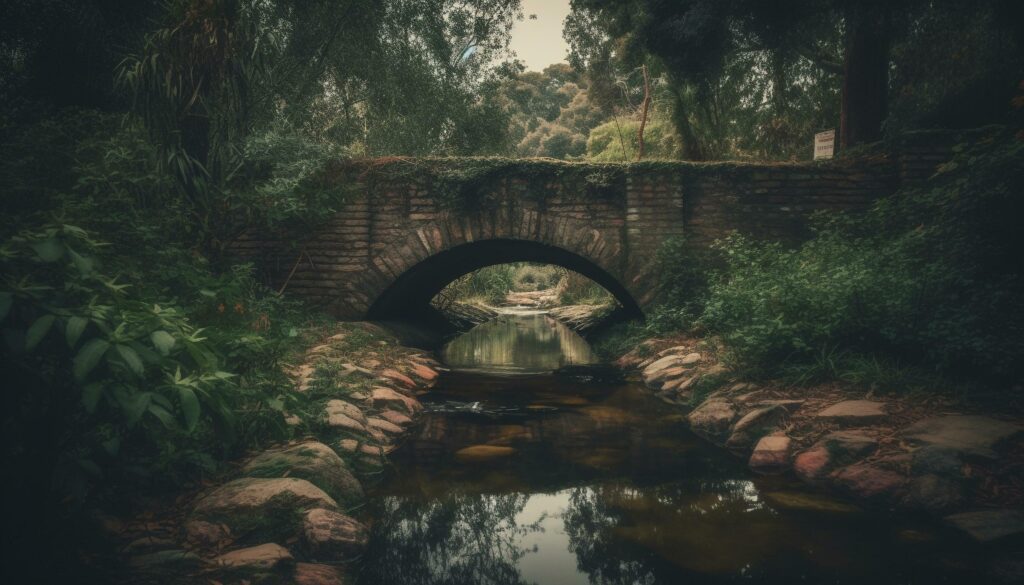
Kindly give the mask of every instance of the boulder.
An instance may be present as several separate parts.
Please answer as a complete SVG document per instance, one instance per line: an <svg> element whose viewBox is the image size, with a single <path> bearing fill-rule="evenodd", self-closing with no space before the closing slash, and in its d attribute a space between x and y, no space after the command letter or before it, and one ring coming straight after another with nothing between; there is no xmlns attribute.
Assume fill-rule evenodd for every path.
<svg viewBox="0 0 1024 585"><path fill-rule="evenodd" d="M314 509L307 511L303 521L303 533L304 541L309 550L314 557L336 559L340 557L357 554L366 545L368 538L368 532L365 526L354 519L336 511L323 509Z"/></svg>
<svg viewBox="0 0 1024 585"><path fill-rule="evenodd" d="M907 495L904 499L904 505L910 508L938 512L944 510L948 510L957 506L963 501L964 495L963 484L949 478L930 473L912 477L908 485Z"/></svg>
<svg viewBox="0 0 1024 585"><path fill-rule="evenodd" d="M689 414L687 418L693 431L697 434L710 440L719 442L726 437L737 414L731 403L724 400L712 399L704 402Z"/></svg>
<svg viewBox="0 0 1024 585"><path fill-rule="evenodd" d="M365 496L360 483L340 457L327 445L314 441L308 441L280 449L269 451L256 456L243 467L243 473L250 477L271 478L292 477L306 480L322 490L336 501L349 505L361 502Z"/></svg>
<svg viewBox="0 0 1024 585"><path fill-rule="evenodd" d="M274 571L294 564L294 558L288 550L274 542L228 552L217 557L214 561L218 566L233 569L248 569L256 571Z"/></svg>
<svg viewBox="0 0 1024 585"><path fill-rule="evenodd" d="M785 419L788 411L783 407L778 405L773 405L755 409L749 412L738 420L732 428L732 432L724 445L731 450L742 452L748 451L761 437L774 431Z"/></svg>
<svg viewBox="0 0 1024 585"><path fill-rule="evenodd" d="M200 520L190 520L185 525L186 540L190 547L200 550L220 549L233 541L232 536L228 527L222 524L217 524Z"/></svg>
<svg viewBox="0 0 1024 585"><path fill-rule="evenodd" d="M870 454L876 450L878 446L877 436L869 431L859 430L839 430L826 435L819 441L829 452L836 465L845 465Z"/></svg>
<svg viewBox="0 0 1024 585"><path fill-rule="evenodd" d="M325 413L327 420L327 425L334 429L342 429L360 433L365 432L366 419L361 410L349 403L344 401L335 399L328 401L325 405Z"/></svg>
<svg viewBox="0 0 1024 585"><path fill-rule="evenodd" d="M434 370L427 366L422 364L414 363L412 366L412 374L428 383L432 383L438 378L438 373Z"/></svg>
<svg viewBox="0 0 1024 585"><path fill-rule="evenodd" d="M867 500L892 501L902 496L905 490L906 478L896 472L865 462L861 462L838 470L832 473L831 478L836 485L857 498Z"/></svg>
<svg viewBox="0 0 1024 585"><path fill-rule="evenodd" d="M831 456L827 448L822 445L818 444L802 452L794 458L793 465L794 472L798 477L807 482L815 484L820 483L828 476L832 466Z"/></svg>
<svg viewBox="0 0 1024 585"><path fill-rule="evenodd" d="M817 417L842 423L869 424L880 422L888 416L885 410L885 404L881 402L865 400L849 400L837 403L817 413Z"/></svg>
<svg viewBox="0 0 1024 585"><path fill-rule="evenodd" d="M941 445L926 445L915 450L912 454L910 470L915 475L935 474L951 478L964 478L964 464L959 450Z"/></svg>
<svg viewBox="0 0 1024 585"><path fill-rule="evenodd" d="M372 417L368 419L368 425L370 428L379 430L386 434L394 435L398 435L402 434L403 430L401 427L382 418Z"/></svg>
<svg viewBox="0 0 1024 585"><path fill-rule="evenodd" d="M791 439L784 435L771 435L760 438L749 460L749 466L756 472L767 474L781 473L789 468L790 461Z"/></svg>
<svg viewBox="0 0 1024 585"><path fill-rule="evenodd" d="M419 402L414 399L404 395L391 388L379 386L372 389L372 393L370 398L374 407L378 409L392 409L404 411L411 415L420 411L422 407Z"/></svg>
<svg viewBox="0 0 1024 585"><path fill-rule="evenodd" d="M379 414L379 417L393 424L401 427L405 427L413 423L411 418L401 413L394 410L385 410Z"/></svg>
<svg viewBox="0 0 1024 585"><path fill-rule="evenodd" d="M943 518L946 522L969 535L975 540L981 542L989 542L1011 536L1024 534L1024 510L1014 509L988 509L986 510L970 511L950 515Z"/></svg>
<svg viewBox="0 0 1024 585"><path fill-rule="evenodd" d="M416 382L404 374L394 369L386 369L380 372L381 378L395 383L409 390L415 389L417 386Z"/></svg>
<svg viewBox="0 0 1024 585"><path fill-rule="evenodd" d="M346 585L345 574L339 567L331 565L307 563L297 563L293 575L293 581L295 585Z"/></svg>
<svg viewBox="0 0 1024 585"><path fill-rule="evenodd" d="M224 524L238 539L255 535L263 535L275 538L279 536L288 537L295 533L304 511L313 508L324 508L333 509L337 507L337 502L322 490L306 480L297 478L241 478L223 485L201 498L193 509L192 519Z"/></svg>
<svg viewBox="0 0 1024 585"><path fill-rule="evenodd" d="M959 452L966 456L993 459L997 457L997 449L1004 443L1024 432L1024 426L1018 424L979 415L948 415L924 419L904 429L903 436L907 442L917 445L934 445L948 448Z"/></svg>

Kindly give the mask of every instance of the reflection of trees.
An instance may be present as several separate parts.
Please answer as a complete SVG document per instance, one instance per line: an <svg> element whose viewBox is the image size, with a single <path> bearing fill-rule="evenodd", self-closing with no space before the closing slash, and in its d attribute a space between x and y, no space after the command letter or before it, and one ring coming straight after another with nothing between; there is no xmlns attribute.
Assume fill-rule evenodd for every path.
<svg viewBox="0 0 1024 585"><path fill-rule="evenodd" d="M566 326L542 314L502 316L482 324L452 341L444 350L445 361L451 365L464 366L486 365L513 367L538 371L553 370L567 364L585 364L594 362L593 353L584 340Z"/></svg>
<svg viewBox="0 0 1024 585"><path fill-rule="evenodd" d="M569 550L576 555L578 569L589 576L589 582L602 585L621 584L633 584L640 585L654 583L656 579L651 569L643 559L626 559L620 542L615 538L614 529L623 522L622 515L608 506L610 489L624 493L625 487L608 485L599 490L587 487L576 488L571 491L569 507L563 513L564 528L570 540Z"/></svg>
<svg viewBox="0 0 1024 585"><path fill-rule="evenodd" d="M489 585L515 585L524 583L515 564L527 552L516 545L529 533L540 530L539 524L518 525L515 518L522 510L529 496L524 494L482 495L452 494L446 497L425 502L412 498L385 498L376 523L386 529L378 531L371 549L362 583L384 583L398 585Z"/></svg>

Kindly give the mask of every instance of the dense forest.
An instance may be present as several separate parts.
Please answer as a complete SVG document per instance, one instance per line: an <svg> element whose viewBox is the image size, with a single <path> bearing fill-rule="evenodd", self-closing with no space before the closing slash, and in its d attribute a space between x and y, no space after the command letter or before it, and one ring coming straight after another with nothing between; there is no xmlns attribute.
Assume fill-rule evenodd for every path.
<svg viewBox="0 0 1024 585"><path fill-rule="evenodd" d="M866 214L821 216L809 241L795 248L736 235L698 252L678 240L660 250L661 301L644 322L617 326L599 346L613 356L648 336L686 329L722 343L731 367L751 379L782 378L797 385L840 379L884 392L906 387L951 389L979 399L1019 401L1024 338L1021 201L1024 184L1024 4L1010 0L873 2L866 0L574 0L563 30L571 49L568 62L529 72L510 50L510 31L525 15L518 0L7 0L0 26L0 266L0 318L6 398L3 414L5 565L19 558L50 567L56 580L91 557L97 509L129 508L135 495L200 484L247 450L292 436L284 413L308 416L280 366L331 321L317 310L269 287L252 265L236 263L227 250L242 233L259 228L302 234L325 221L347 198L347 190L323 186L328 163L347 158L453 156L538 157L606 163L646 160L792 162L811 160L813 133L835 128L840 157L881 152L909 133L943 128L971 132L928 184L879 202Z"/></svg>

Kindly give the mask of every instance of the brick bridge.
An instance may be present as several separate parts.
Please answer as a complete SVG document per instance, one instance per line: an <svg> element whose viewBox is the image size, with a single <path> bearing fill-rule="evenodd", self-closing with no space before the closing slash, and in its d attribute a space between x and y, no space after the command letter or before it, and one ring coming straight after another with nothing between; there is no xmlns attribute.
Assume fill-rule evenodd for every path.
<svg viewBox="0 0 1024 585"><path fill-rule="evenodd" d="M454 278L487 265L516 261L534 261L559 265L583 274L609 290L627 310L638 313L656 301L657 279L656 252L665 240L684 235L689 245L704 246L734 230L756 237L792 241L805 236L807 215L818 210L856 210L930 174L948 151L948 139L943 147L905 148L900 153L819 163L775 164L648 162L625 164L593 164L538 160L462 159L384 159L338 164L327 173L322 187L343 193L346 201L326 225L300 236L249 235L235 245L239 256L255 261L272 285L317 304L341 319L395 319L422 316L434 295Z"/></svg>

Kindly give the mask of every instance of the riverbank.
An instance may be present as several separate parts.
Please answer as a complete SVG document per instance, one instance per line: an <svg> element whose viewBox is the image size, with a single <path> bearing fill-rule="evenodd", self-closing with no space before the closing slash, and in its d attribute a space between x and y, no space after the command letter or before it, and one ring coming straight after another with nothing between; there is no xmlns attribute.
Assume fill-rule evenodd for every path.
<svg viewBox="0 0 1024 585"><path fill-rule="evenodd" d="M386 330L369 323L343 323L331 328L286 370L295 383L295 393L282 406L294 440L252 453L215 479L164 501L153 501L130 517L103 516L102 524L120 552L118 583L296 583L302 585L338 585L346 583L345 562L359 555L366 544L368 529L359 518L366 491L386 464L386 456L399 446L423 410L417 396L431 389L443 369L430 355L402 346Z"/></svg>
<svg viewBox="0 0 1024 585"><path fill-rule="evenodd" d="M792 473L806 483L842 494L869 506L918 511L938 518L980 542L991 543L1024 538L1024 417L1019 413L998 412L938 394L878 395L837 384L801 388L769 383L755 384L735 380L705 341L690 338L650 339L617 360L616 366L634 373L663 400L682 408L692 430L698 435L748 461L750 468L761 474ZM1018 577L1024 570L1019 549L1001 562Z"/></svg>

